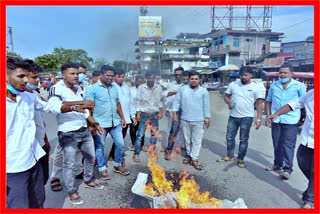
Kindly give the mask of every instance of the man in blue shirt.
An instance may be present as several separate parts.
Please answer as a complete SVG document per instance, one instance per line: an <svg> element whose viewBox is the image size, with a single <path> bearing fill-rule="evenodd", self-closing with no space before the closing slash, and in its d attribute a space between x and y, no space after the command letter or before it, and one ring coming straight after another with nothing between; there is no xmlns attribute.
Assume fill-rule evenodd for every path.
<svg viewBox="0 0 320 214"><path fill-rule="evenodd" d="M124 142L122 134L122 128L126 128L126 124L120 103L116 86L112 83L114 75L114 68L107 65L101 66L100 80L96 83L87 89L85 99L93 101L95 104L93 112L93 117L97 123L96 125L98 125L104 129L104 133L102 135L98 132L96 132L95 141L95 147L96 157L101 178L105 180L109 180L110 178L107 171L107 167L104 155L104 145L106 141L106 137L108 133L110 133L116 146L115 152L114 167L113 171L122 175L127 175L131 172L121 163L123 159L124 147Z"/></svg>
<svg viewBox="0 0 320 214"><path fill-rule="evenodd" d="M178 120L177 114L181 108L181 120L180 124L182 128L186 147L187 157L183 161L184 164L191 164L194 168L198 170L202 170L202 166L199 162L198 159L201 147L204 130L203 127L208 128L210 125L210 105L209 94L207 90L199 85L200 83L200 77L198 73L192 70L189 74L189 85L180 88L175 98L173 105L173 120L176 121Z"/></svg>
<svg viewBox="0 0 320 214"><path fill-rule="evenodd" d="M278 117L276 120L272 121L272 125L271 129L274 149L274 162L273 166L268 167L265 169L269 171L278 170L282 170L279 176L283 179L288 180L290 175L292 172L294 153L298 128L297 124L300 118L300 110L296 109ZM292 73L293 69L290 64L284 64L280 67L279 74L279 80L273 83L270 87L266 101L266 109L267 117L272 114L273 114L278 110L284 105L290 102L298 100L306 91L306 88L304 84L293 79L292 78ZM267 120L267 126L271 126L271 122Z"/></svg>

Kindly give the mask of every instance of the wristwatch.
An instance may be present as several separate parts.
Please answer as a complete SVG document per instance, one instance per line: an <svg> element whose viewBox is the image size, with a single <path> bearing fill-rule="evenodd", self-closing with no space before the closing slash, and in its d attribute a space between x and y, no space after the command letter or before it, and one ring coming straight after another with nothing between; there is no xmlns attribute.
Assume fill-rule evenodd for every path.
<svg viewBox="0 0 320 214"><path fill-rule="evenodd" d="M94 128L95 127L101 124L97 123L99 122L94 122L96 123L93 123Z"/></svg>
<svg viewBox="0 0 320 214"><path fill-rule="evenodd" d="M71 106L71 110L73 111L77 111L75 110L80 106L78 105L73 105L75 106Z"/></svg>

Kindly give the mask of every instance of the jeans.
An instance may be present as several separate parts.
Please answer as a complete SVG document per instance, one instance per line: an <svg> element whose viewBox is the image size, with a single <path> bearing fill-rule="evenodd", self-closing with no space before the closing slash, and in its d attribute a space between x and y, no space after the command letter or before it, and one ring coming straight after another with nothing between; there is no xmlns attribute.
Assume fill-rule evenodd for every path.
<svg viewBox="0 0 320 214"><path fill-rule="evenodd" d="M203 121L199 122L191 122L183 120L181 120L181 126L183 131L186 149L187 155L191 157L193 161L194 160L198 160L199 155L202 143L202 141L204 130L204 123Z"/></svg>
<svg viewBox="0 0 320 214"><path fill-rule="evenodd" d="M298 165L301 170L308 180L309 180L307 189L303 192L303 196L302 199L305 203L314 204L314 149L306 147L307 146L301 145L300 145L297 152L297 159Z"/></svg>
<svg viewBox="0 0 320 214"><path fill-rule="evenodd" d="M115 143L113 143L111 149L109 153L109 157L111 157L114 161L115 159ZM124 128L122 128L122 133L123 139L125 139L127 132L129 124L126 124L128 125Z"/></svg>
<svg viewBox="0 0 320 214"><path fill-rule="evenodd" d="M63 152L62 148L59 143L58 143L55 149L54 154L54 158L52 166L52 171L50 176L52 180L54 178L62 179L63 163ZM76 153L75 165L73 171L75 176L81 173L83 170L82 158L81 151L78 149Z"/></svg>
<svg viewBox="0 0 320 214"><path fill-rule="evenodd" d="M236 118L236 117L229 116L227 128L226 141L227 139L227 156L230 157L234 157L235 143L235 138L237 134L239 127L240 127L240 140L239 144L238 157L236 157L240 160L243 160L247 152L250 129L253 122L253 117Z"/></svg>
<svg viewBox="0 0 320 214"><path fill-rule="evenodd" d="M180 112L178 112L177 115L177 121L172 120L172 116L170 117L171 121L170 131L168 139L168 144L165 150L166 155L167 154L170 154L172 151L173 147L176 141L171 138L176 138L179 130L180 124ZM170 115L174 114L170 112Z"/></svg>
<svg viewBox="0 0 320 214"><path fill-rule="evenodd" d="M43 174L41 165L39 160L33 167L27 170L22 172L12 173L6 173L6 178L7 184L6 182L7 194L7 200L6 204L7 208L42 208L45 200L45 191L43 183Z"/></svg>
<svg viewBox="0 0 320 214"><path fill-rule="evenodd" d="M141 119L139 123L138 132L137 138L135 144L134 155L139 155L139 154L141 150L141 142L143 137L144 137L147 126L146 125L146 121L149 120L150 120L152 126L155 127L156 132L158 129L158 119L156 119L156 117L158 114L158 112L152 113L145 113L141 112L140 117L141 115ZM155 134L151 129L151 135L150 144L156 144L157 142L157 137L156 139Z"/></svg>
<svg viewBox="0 0 320 214"><path fill-rule="evenodd" d="M123 161L124 147L124 142L122 134L122 128L120 123L119 125L118 125L114 127L104 128L104 134L102 135L99 134L97 130L95 140L95 149L96 157L98 164L99 171L105 171L107 168L107 164L104 155L104 144L105 144L108 133L110 133L115 145L115 151L114 166L116 167L120 166L122 159Z"/></svg>
<svg viewBox="0 0 320 214"><path fill-rule="evenodd" d="M78 130L64 133L58 131L59 143L62 148L63 152L63 175L66 188L69 195L74 194L72 193L77 193L77 189L74 185L74 177L73 170L75 166L76 156L77 150L80 149L84 159L84 183L91 183L94 179L93 172L94 158L95 160L94 149L94 145L92 137L87 127L83 127Z"/></svg>
<svg viewBox="0 0 320 214"><path fill-rule="evenodd" d="M293 169L292 170L293 164L294 152L296 143L296 139L298 130L298 126L295 124L288 124L272 123L272 137L274 149L274 165L279 167L283 167L283 170L289 173L292 173Z"/></svg>
<svg viewBox="0 0 320 214"><path fill-rule="evenodd" d="M139 122L136 122L138 123L134 126L132 123L129 125L130 127L129 131L132 144L134 146L136 141L137 135L139 124ZM144 135L141 140L141 147L145 146L144 145Z"/></svg>

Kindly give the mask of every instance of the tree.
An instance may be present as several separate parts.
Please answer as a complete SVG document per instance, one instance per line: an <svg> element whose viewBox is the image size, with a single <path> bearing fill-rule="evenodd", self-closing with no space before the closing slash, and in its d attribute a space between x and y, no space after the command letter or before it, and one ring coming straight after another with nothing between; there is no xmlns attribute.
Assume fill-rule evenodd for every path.
<svg viewBox="0 0 320 214"><path fill-rule="evenodd" d="M60 64L58 58L53 54L45 54L45 55L35 58L35 62L39 65L46 71L53 71L59 69Z"/></svg>
<svg viewBox="0 0 320 214"><path fill-rule="evenodd" d="M53 56L54 54L58 60L60 64L63 64L69 62L80 62L84 64L85 66L90 67L90 62L94 61L93 60L93 58L89 57L87 52L81 49L75 49L77 50L70 49L58 48L54 48Z"/></svg>
<svg viewBox="0 0 320 214"><path fill-rule="evenodd" d="M101 57L100 58L96 58L93 62L93 67L94 65L93 69L96 70L100 70L103 65L105 65L109 64L105 58Z"/></svg>
<svg viewBox="0 0 320 214"><path fill-rule="evenodd" d="M7 56L11 56L21 58L22 60L22 58L18 53L10 51L7 51L6 54Z"/></svg>
<svg viewBox="0 0 320 214"><path fill-rule="evenodd" d="M116 60L113 62L113 66L115 69L120 68L124 70L126 74L128 72L127 70L128 66L128 62L121 60Z"/></svg>
<svg viewBox="0 0 320 214"><path fill-rule="evenodd" d="M313 36L308 36L306 39L306 41L314 41L314 36L312 35Z"/></svg>

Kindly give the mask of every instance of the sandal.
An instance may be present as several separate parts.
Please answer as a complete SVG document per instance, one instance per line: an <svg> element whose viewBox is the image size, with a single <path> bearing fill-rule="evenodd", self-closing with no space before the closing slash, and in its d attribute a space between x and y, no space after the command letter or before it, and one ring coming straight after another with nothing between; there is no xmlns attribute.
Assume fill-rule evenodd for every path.
<svg viewBox="0 0 320 214"><path fill-rule="evenodd" d="M266 170L269 171L275 171L282 170L282 167L278 167L278 166L272 165L273 166L268 166L264 169Z"/></svg>
<svg viewBox="0 0 320 214"><path fill-rule="evenodd" d="M234 160L233 159L233 157L226 156L226 157L216 160L216 162L226 162Z"/></svg>
<svg viewBox="0 0 320 214"><path fill-rule="evenodd" d="M62 191L62 186L60 182L60 179L56 178L53 178L50 183L51 183L51 190L55 192Z"/></svg>
<svg viewBox="0 0 320 214"><path fill-rule="evenodd" d="M245 168L245 164L243 163L246 163L242 160L238 160L237 164L239 168Z"/></svg>
<svg viewBox="0 0 320 214"><path fill-rule="evenodd" d="M191 163L192 166L196 169L200 171L201 171L203 167L199 162L198 160L193 160Z"/></svg>
<svg viewBox="0 0 320 214"><path fill-rule="evenodd" d="M123 166L117 166L119 167L114 166L113 171L117 173L121 173L120 174L125 176L130 174L130 171L126 168Z"/></svg>
<svg viewBox="0 0 320 214"><path fill-rule="evenodd" d="M89 188L97 190L101 190L105 187L104 186L99 184L95 182L92 182L88 184L84 183L85 188Z"/></svg>
<svg viewBox="0 0 320 214"><path fill-rule="evenodd" d="M136 162L140 162L140 160L139 155L134 155L133 157L133 161Z"/></svg>
<svg viewBox="0 0 320 214"><path fill-rule="evenodd" d="M72 196L69 196L70 198L71 203L75 205L79 205L84 203L84 202L78 194L77 197L73 198L70 197Z"/></svg>
<svg viewBox="0 0 320 214"><path fill-rule="evenodd" d="M188 158L184 158L182 162L184 163L182 164L191 164L192 160L191 157L186 157Z"/></svg>

